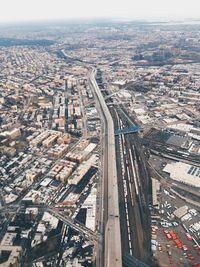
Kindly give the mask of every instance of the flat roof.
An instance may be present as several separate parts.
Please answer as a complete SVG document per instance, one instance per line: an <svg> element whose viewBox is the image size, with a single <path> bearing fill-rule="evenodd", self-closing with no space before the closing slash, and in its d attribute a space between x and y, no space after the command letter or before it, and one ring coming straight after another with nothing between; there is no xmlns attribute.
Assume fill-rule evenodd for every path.
<svg viewBox="0 0 200 267"><path fill-rule="evenodd" d="M199 167L181 162L172 162L174 163L169 163L164 167L163 171L170 174L170 178L177 181L190 185L196 187L200 187L200 167Z"/></svg>

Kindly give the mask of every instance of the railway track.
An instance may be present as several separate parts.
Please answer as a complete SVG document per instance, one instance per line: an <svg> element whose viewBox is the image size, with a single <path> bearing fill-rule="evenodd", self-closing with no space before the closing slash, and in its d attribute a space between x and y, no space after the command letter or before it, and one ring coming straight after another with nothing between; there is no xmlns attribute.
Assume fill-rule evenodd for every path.
<svg viewBox="0 0 200 267"><path fill-rule="evenodd" d="M119 197L120 219L122 242L122 251L123 255L129 254L138 259L145 262L148 262L151 256L150 245L150 224L148 191L149 181L148 172L143 162L142 156L138 151L140 144L137 134L129 134L123 135L116 136L116 155L117 161L118 181ZM127 121L123 113L122 113L115 108L111 106L110 111L114 121L115 129L120 129L120 127L125 127L129 125L131 121Z"/></svg>

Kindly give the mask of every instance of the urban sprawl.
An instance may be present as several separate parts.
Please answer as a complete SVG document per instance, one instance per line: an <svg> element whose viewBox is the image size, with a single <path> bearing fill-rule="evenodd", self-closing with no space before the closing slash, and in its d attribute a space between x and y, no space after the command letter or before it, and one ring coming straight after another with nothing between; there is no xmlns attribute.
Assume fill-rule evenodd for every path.
<svg viewBox="0 0 200 267"><path fill-rule="evenodd" d="M200 266L200 88L200 23L187 24L128 22L121 22L117 22L50 25L27 29L1 28L0 49L0 266L31 266L35 267L52 266L175 266Z"/></svg>

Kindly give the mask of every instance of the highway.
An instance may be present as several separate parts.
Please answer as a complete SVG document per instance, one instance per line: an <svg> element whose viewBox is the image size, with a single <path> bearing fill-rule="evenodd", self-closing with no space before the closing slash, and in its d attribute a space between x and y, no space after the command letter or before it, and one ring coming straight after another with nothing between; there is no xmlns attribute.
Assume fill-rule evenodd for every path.
<svg viewBox="0 0 200 267"><path fill-rule="evenodd" d="M114 125L113 120L103 97L95 78L97 70L93 69L90 74L89 79L97 104L98 111L100 112L101 118L104 125L104 134L103 139L104 143L103 160L103 189L104 194L103 199L103 227L102 256L99 257L104 259L104 261L100 266L111 267L113 266L118 267L122 267L122 254L121 241L120 228L119 209L118 184L116 164L115 144L114 129Z"/></svg>
<svg viewBox="0 0 200 267"><path fill-rule="evenodd" d="M122 134L116 137L116 144L117 166L118 175L119 195L120 203L119 201L120 214L120 218L122 250L123 257L126 255L130 255L142 262L149 263L151 258L150 241L150 225L149 202L149 196L148 192L150 179L145 163L145 160L137 133L132 134ZM133 122L123 113L125 112L118 107L114 107L110 106L110 110L115 124L115 130L130 126Z"/></svg>

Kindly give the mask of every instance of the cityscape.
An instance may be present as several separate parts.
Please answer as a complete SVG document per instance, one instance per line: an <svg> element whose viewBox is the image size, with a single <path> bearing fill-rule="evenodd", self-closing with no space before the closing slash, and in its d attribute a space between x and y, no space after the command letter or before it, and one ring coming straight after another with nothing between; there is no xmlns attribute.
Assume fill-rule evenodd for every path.
<svg viewBox="0 0 200 267"><path fill-rule="evenodd" d="M200 20L170 21L90 19L90 20L55 21L36 23L0 25L0 267L77 267L81 266L90 267L181 267L200 266Z"/></svg>

